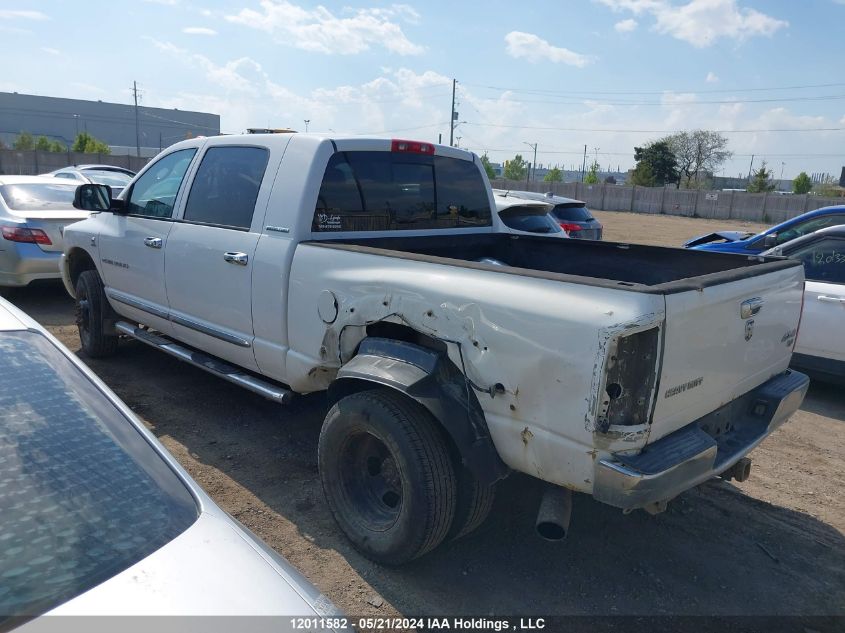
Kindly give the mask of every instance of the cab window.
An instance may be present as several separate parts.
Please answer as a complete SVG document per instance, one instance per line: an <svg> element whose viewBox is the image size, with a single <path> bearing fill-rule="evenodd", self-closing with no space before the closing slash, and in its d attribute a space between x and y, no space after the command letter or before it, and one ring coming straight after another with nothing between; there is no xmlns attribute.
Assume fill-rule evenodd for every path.
<svg viewBox="0 0 845 633"><path fill-rule="evenodd" d="M248 230L251 225L257 198L269 158L269 151L264 148L233 146L211 147L203 157L191 187L184 216L184 221Z"/></svg>
<svg viewBox="0 0 845 633"><path fill-rule="evenodd" d="M788 229L778 232L776 244L780 245L797 238L814 232L823 228L845 224L845 213L842 214L819 216L797 223Z"/></svg>
<svg viewBox="0 0 845 633"><path fill-rule="evenodd" d="M142 176L135 182L127 199L126 210L128 214L164 219L172 217L176 197L188 168L196 152L195 148L176 151L160 159L144 172Z"/></svg>
<svg viewBox="0 0 845 633"><path fill-rule="evenodd" d="M792 252L786 253L791 258L800 260L804 263L806 279L828 283L845 283L845 239L828 237L803 245Z"/></svg>

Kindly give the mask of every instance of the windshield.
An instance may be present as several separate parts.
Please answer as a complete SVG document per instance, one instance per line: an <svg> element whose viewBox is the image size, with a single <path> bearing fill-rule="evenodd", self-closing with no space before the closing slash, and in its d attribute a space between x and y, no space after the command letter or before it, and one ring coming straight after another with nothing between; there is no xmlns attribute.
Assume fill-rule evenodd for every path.
<svg viewBox="0 0 845 633"><path fill-rule="evenodd" d="M505 225L512 229L529 232L546 234L559 233L563 230L547 213L535 209L519 207L513 207L499 213L500 217Z"/></svg>
<svg viewBox="0 0 845 633"><path fill-rule="evenodd" d="M121 172L101 170L91 170L84 170L83 173L88 179L97 184L103 184L113 186L123 187L131 181L132 177Z"/></svg>
<svg viewBox="0 0 845 633"><path fill-rule="evenodd" d="M581 222L586 222L595 220L585 205L574 205L572 206L564 204L561 205L557 205L553 211L553 213L560 221Z"/></svg>
<svg viewBox="0 0 845 633"><path fill-rule="evenodd" d="M199 515L196 503L187 488L137 430L85 375L44 336L33 331L0 333L0 544L0 625L8 617L38 615L94 587L154 552L187 529Z"/></svg>
<svg viewBox="0 0 845 633"><path fill-rule="evenodd" d="M17 211L61 209L62 210L73 209L73 200L77 185L60 183L55 184L39 183L14 184L0 185L0 194L9 209Z"/></svg>

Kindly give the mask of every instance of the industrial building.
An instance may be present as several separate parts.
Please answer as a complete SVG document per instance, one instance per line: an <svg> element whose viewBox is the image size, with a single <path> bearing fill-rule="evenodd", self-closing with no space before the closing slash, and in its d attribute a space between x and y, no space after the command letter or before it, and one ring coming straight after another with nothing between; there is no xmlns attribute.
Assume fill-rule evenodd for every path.
<svg viewBox="0 0 845 633"><path fill-rule="evenodd" d="M220 134L220 116L216 114L182 110L137 106L137 127L136 126L136 106L125 104L0 92L0 140L9 148L20 131L27 131L37 137L42 135L70 146L78 133L85 131L109 145L113 154L135 154L140 144L140 156L154 156L160 149L187 138Z"/></svg>

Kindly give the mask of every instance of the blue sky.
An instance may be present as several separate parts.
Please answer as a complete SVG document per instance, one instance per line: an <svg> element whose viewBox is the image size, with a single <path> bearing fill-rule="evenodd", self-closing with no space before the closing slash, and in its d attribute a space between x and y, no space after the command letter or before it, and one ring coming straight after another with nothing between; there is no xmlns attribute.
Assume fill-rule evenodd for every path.
<svg viewBox="0 0 845 633"><path fill-rule="evenodd" d="M448 142L451 78L457 78L460 145L499 160L532 153L525 143L538 143L538 163L580 166L584 145L603 167L633 165L633 147L673 130L702 128L724 130L735 155L724 167L725 176L747 172L751 154L766 160L777 176L826 171L836 175L845 161L845 81L838 72L845 0L589 0L471 3L438 1L393 3L370 0L318 4L300 0L118 0L99 2L0 0L0 34L5 48L0 90L130 103L132 80L138 80L145 105L216 112L226 133L257 126L304 128L306 118L311 131L381 135Z"/></svg>

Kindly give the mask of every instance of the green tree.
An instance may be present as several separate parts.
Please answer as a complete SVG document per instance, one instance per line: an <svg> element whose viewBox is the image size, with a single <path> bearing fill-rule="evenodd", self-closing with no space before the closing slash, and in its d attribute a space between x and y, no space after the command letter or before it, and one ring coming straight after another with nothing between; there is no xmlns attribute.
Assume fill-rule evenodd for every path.
<svg viewBox="0 0 845 633"><path fill-rule="evenodd" d="M82 132L77 135L72 147L73 152L111 154L111 150L107 144L97 139L88 133L86 132Z"/></svg>
<svg viewBox="0 0 845 633"><path fill-rule="evenodd" d="M637 167L644 164L648 169L643 168L640 173L644 175L650 172L650 179L653 184L643 186L665 185L678 182L680 173L677 160L667 140L654 141L642 147L634 147L634 157L637 162Z"/></svg>
<svg viewBox="0 0 845 633"><path fill-rule="evenodd" d="M753 172L752 177L747 187L747 191L751 193L760 193L773 191L776 187L776 185L772 180L772 171L767 169L766 161L763 161L759 169Z"/></svg>
<svg viewBox="0 0 845 633"><path fill-rule="evenodd" d="M599 165L597 161L594 161L590 166L589 170L585 176L584 183L589 184L599 184L598 170L599 172Z"/></svg>
<svg viewBox="0 0 845 633"><path fill-rule="evenodd" d="M696 130L689 132L681 132L673 134L663 139L668 145L676 159L681 176L679 180L679 187L692 188L698 188L707 177L707 173L715 173L718 169L733 154L728 149L728 139L718 132L705 130Z"/></svg>
<svg viewBox="0 0 845 633"><path fill-rule="evenodd" d="M824 175L821 180L814 184L812 191L814 194L825 197L838 197L842 195L841 189L838 187L838 183L831 175Z"/></svg>
<svg viewBox="0 0 845 633"><path fill-rule="evenodd" d="M67 147L59 141L55 140L50 143L49 151L56 153L63 153L67 151Z"/></svg>
<svg viewBox="0 0 845 633"><path fill-rule="evenodd" d="M486 152L480 157L481 163L487 175L489 180L494 180L497 176L495 171L492 165Z"/></svg>
<svg viewBox="0 0 845 633"><path fill-rule="evenodd" d="M35 145L35 149L42 151L49 151L51 144L49 140L46 136L42 135L37 138Z"/></svg>
<svg viewBox="0 0 845 633"><path fill-rule="evenodd" d="M527 163L519 153L514 158L514 159L505 163L504 176L506 179L513 180L521 180L525 179L527 172Z"/></svg>
<svg viewBox="0 0 845 633"><path fill-rule="evenodd" d="M637 164L630 177L630 184L635 185L649 187L653 187L657 185L656 179L650 163L643 161L637 162Z"/></svg>
<svg viewBox="0 0 845 633"><path fill-rule="evenodd" d="M31 133L22 130L15 140L13 144L13 148L17 150L30 150L34 149L35 145L34 139Z"/></svg>
<svg viewBox="0 0 845 633"><path fill-rule="evenodd" d="M806 194L813 188L813 184L807 173L802 171L793 181L793 192L797 194Z"/></svg>
<svg viewBox="0 0 845 633"><path fill-rule="evenodd" d="M563 178L562 172L559 168L555 167L549 170L548 170L543 179L545 183L546 182L562 182Z"/></svg>

